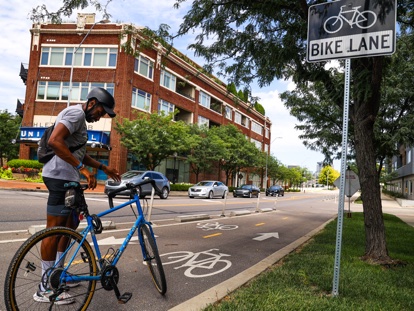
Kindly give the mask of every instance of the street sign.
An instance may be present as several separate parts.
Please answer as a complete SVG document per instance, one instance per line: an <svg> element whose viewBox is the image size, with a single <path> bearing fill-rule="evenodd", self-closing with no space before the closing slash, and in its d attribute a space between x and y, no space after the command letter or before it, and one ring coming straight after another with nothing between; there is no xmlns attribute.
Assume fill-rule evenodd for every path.
<svg viewBox="0 0 414 311"><path fill-rule="evenodd" d="M347 197L351 197L360 189L360 185L358 175L357 175L352 171L353 170L347 169L345 175L345 194ZM340 186L340 177L334 181L334 185L339 188Z"/></svg>
<svg viewBox="0 0 414 311"><path fill-rule="evenodd" d="M383 1L386 4L381 4L377 1L371 0L343 0L310 6L308 13L308 35L307 62L314 62L335 59L388 55L395 53L396 37L395 29L396 27L396 0Z"/></svg>

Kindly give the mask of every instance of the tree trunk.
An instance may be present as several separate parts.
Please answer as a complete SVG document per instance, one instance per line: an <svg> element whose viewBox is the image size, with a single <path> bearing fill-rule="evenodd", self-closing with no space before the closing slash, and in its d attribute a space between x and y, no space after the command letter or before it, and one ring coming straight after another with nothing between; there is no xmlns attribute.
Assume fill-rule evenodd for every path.
<svg viewBox="0 0 414 311"><path fill-rule="evenodd" d="M391 261L387 249L384 223L382 211L381 194L379 181L379 177L376 166L376 157L374 145L375 141L374 136L374 125L378 112L380 91L380 87L382 72L382 59L378 58L371 61L367 59L354 61L355 76L361 79L355 83L364 83L363 80L371 85L371 94L357 94L358 85L354 90L354 112L353 116L356 160L359 172L359 177L361 188L361 195L363 204L365 231L365 253L363 258L368 261L378 263L386 263ZM371 74L365 74L367 67L371 67Z"/></svg>

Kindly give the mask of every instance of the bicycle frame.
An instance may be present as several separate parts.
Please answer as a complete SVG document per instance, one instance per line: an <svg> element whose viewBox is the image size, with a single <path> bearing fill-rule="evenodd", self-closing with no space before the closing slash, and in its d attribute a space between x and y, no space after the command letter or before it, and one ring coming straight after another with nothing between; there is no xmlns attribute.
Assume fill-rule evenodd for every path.
<svg viewBox="0 0 414 311"><path fill-rule="evenodd" d="M93 218L90 214L86 217L87 225L81 232L82 240L78 247L68 262L62 273L61 278L67 282L73 282L97 280L101 280L101 275L97 274L96 276L73 276L65 273L73 262L81 247L84 242L88 243L87 237L90 233L93 244L93 248L100 268L102 270L104 263L97 239L94 229ZM100 218L117 211L129 205L135 204L138 212L138 216L116 254L111 263L114 267L121 257L133 236L141 225L147 225L153 238L155 239L154 233L152 227L149 222L145 220L141 204L138 196L135 192L133 199L99 213L96 216ZM142 237L138 234L142 253L145 261L145 250L144 252ZM66 250L62 257L66 255L67 251ZM68 249L72 246L71 244Z"/></svg>

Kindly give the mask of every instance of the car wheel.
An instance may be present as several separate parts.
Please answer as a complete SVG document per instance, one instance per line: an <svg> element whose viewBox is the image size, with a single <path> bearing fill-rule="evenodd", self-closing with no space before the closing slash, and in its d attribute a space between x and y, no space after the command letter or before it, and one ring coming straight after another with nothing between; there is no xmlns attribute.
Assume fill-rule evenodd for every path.
<svg viewBox="0 0 414 311"><path fill-rule="evenodd" d="M160 198L163 199L167 199L169 194L168 189L169 188L166 187L162 188Z"/></svg>
<svg viewBox="0 0 414 311"><path fill-rule="evenodd" d="M222 198L224 199L227 195L227 191L224 191Z"/></svg>
<svg viewBox="0 0 414 311"><path fill-rule="evenodd" d="M266 193L266 197L267 196L270 194Z"/></svg>
<svg viewBox="0 0 414 311"><path fill-rule="evenodd" d="M233 197L236 198L237 198L237 195L233 193Z"/></svg>
<svg viewBox="0 0 414 311"><path fill-rule="evenodd" d="M213 191L210 191L208 195L208 199L213 199Z"/></svg>

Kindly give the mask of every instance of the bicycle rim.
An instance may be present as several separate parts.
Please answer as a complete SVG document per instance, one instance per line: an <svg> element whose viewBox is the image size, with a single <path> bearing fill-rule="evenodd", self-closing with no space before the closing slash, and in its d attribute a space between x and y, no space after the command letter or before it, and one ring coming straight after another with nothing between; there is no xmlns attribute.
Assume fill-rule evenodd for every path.
<svg viewBox="0 0 414 311"><path fill-rule="evenodd" d="M144 260L149 270L152 277L153 282L157 290L161 295L165 294L167 289L165 276L162 264L155 241L147 225L141 225L139 231L140 236L141 238L144 255Z"/></svg>
<svg viewBox="0 0 414 311"><path fill-rule="evenodd" d="M33 296L37 291L42 277L41 256L40 249L42 241L48 238L56 238L60 239L65 238L69 241L67 251L64 262L66 268L67 262L73 256L81 241L81 235L73 230L62 227L46 228L28 239L19 249L16 253L7 271L4 291L5 303L8 310L86 310L92 299L96 285L96 281L81 281L77 287L65 287L63 295L71 295L70 304L61 304L35 301ZM71 265L66 272L71 275L86 276L96 275L97 267L94 254L88 242L82 244ZM59 279L58 275L53 283L59 284ZM52 274L58 270L52 268Z"/></svg>

